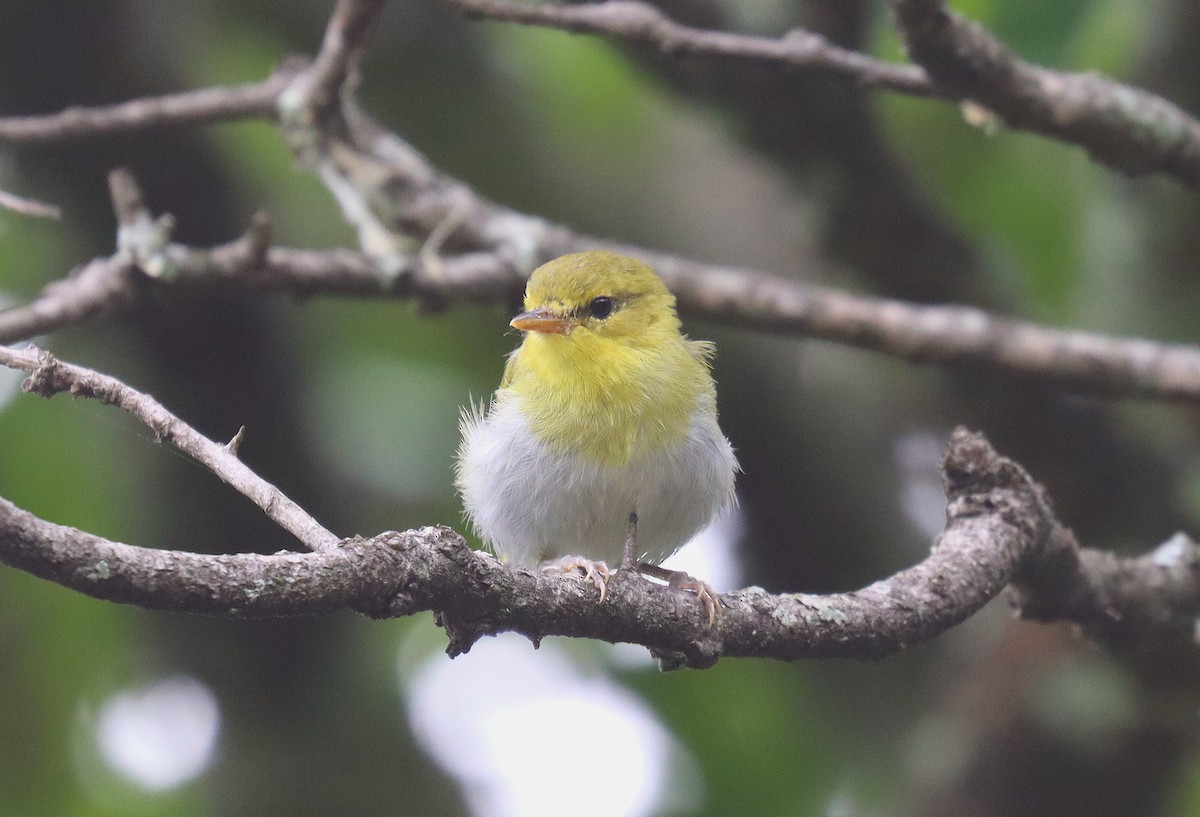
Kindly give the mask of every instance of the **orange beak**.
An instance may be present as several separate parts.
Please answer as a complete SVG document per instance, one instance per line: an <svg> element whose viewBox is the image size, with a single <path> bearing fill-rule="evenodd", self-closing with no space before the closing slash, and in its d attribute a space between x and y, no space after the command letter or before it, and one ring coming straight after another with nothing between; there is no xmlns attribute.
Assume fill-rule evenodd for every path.
<svg viewBox="0 0 1200 817"><path fill-rule="evenodd" d="M578 321L554 312L549 309L543 308L517 314L511 321L510 326L522 331L532 331L547 334L567 334L578 325Z"/></svg>

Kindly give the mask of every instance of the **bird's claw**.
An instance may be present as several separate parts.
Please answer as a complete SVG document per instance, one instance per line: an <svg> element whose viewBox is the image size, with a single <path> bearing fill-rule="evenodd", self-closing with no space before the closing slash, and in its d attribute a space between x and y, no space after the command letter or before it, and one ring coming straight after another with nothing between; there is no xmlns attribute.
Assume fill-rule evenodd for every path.
<svg viewBox="0 0 1200 817"><path fill-rule="evenodd" d="M709 584L701 580L696 579L685 572L674 572L674 576L668 580L669 586L674 588L693 592L704 608L707 614L708 622L710 627L714 624L720 610L720 598Z"/></svg>
<svg viewBox="0 0 1200 817"><path fill-rule="evenodd" d="M582 577L592 582L598 591L600 596L599 603L603 603L607 596L607 580L611 578L612 572L604 561L596 561L576 556L565 556L555 562L551 562L543 566L543 571L564 574L574 572L580 573Z"/></svg>
<svg viewBox="0 0 1200 817"><path fill-rule="evenodd" d="M721 603L719 596L708 583L693 577L686 572L667 569L657 565L642 563L637 566L638 572L666 581L672 589L688 591L694 593L706 612L710 627L714 624L720 611Z"/></svg>

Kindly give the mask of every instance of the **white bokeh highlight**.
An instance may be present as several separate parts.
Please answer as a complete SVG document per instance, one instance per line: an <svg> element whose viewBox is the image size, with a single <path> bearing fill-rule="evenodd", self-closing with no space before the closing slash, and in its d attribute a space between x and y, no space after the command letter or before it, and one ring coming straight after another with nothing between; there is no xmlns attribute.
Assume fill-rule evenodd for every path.
<svg viewBox="0 0 1200 817"><path fill-rule="evenodd" d="M220 714L217 699L209 687L193 677L176 676L162 679L144 687L119 691L104 702L97 717L95 736L100 755L110 768L139 787L151 791L166 791L177 787L201 775L213 761L220 729Z"/></svg>
<svg viewBox="0 0 1200 817"><path fill-rule="evenodd" d="M511 634L478 642L468 654L450 662L443 654L431 654L411 676L401 667L409 720L419 745L460 784L467 805L476 817L640 817L697 810L702 800L702 784L697 765L640 698L607 677L586 675L563 647L547 641L537 652L523 639Z"/></svg>
<svg viewBox="0 0 1200 817"><path fill-rule="evenodd" d="M898 435L893 441L892 454L901 482L899 501L903 513L915 530L929 538L936 537L944 529L946 518L946 497L941 480L940 463L946 447L947 435L930 429L916 428Z"/></svg>
<svg viewBox="0 0 1200 817"><path fill-rule="evenodd" d="M716 592L723 593L740 588L743 583L742 564L737 551L744 527L743 517L740 508L735 506L718 515L709 526L702 530L685 545L663 563L663 567L673 570L682 571L708 583Z"/></svg>

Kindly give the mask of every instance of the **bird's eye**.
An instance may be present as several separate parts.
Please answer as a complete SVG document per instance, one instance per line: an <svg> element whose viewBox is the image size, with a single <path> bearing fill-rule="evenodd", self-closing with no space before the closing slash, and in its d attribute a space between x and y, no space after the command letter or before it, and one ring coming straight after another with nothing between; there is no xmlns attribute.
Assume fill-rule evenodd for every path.
<svg viewBox="0 0 1200 817"><path fill-rule="evenodd" d="M588 309L591 316L598 319L604 319L610 316L614 309L614 301L609 297L603 295L592 300L589 304Z"/></svg>

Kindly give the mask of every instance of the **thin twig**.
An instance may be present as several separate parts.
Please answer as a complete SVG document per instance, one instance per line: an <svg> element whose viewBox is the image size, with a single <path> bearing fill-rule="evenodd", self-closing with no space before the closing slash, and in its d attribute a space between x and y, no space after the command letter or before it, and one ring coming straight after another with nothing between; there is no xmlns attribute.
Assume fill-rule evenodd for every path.
<svg viewBox="0 0 1200 817"><path fill-rule="evenodd" d="M303 76L305 102L317 112L317 120L321 119L347 96L345 85L351 80L364 51L366 38L383 6L383 0L339 0L326 28L320 50L311 67Z"/></svg>
<svg viewBox="0 0 1200 817"><path fill-rule="evenodd" d="M0 188L0 209L5 209L28 216L56 220L60 220L62 215L60 207L42 202L30 198L18 196Z"/></svg>
<svg viewBox="0 0 1200 817"><path fill-rule="evenodd" d="M218 87L134 100L110 106L73 107L51 115L0 118L0 143L17 144L27 143L43 145L158 128L208 124L245 119L274 119L278 98L294 79L298 66L289 62L263 81L235 86Z"/></svg>
<svg viewBox="0 0 1200 817"><path fill-rule="evenodd" d="M1033 618L1068 618L1089 633L1121 647L1167 644L1192 646L1193 621L1200 612L1200 546L1184 539L1139 560L1123 560L1080 549L1054 516L1041 488L1015 463L996 454L982 436L960 430L954 434L943 465L948 502L946 524L929 557L917 565L853 593L772 595L754 588L721 596L724 612L712 625L695 599L622 570L613 575L603 605L589 582L516 568L472 550L449 528L431 527L346 541L341 547L314 554L211 556L130 547L44 521L0 499L0 561L96 597L148 607L240 617L307 615L347 607L375 616L404 616L431 609L449 635L451 655L467 651L482 636L514 630L536 641L551 634L648 645L670 666L708 667L724 655L792 660L837 657L878 658L929 640L970 616L1013 580L1022 586ZM1138 582L1119 580L1136 565Z"/></svg>
<svg viewBox="0 0 1200 817"><path fill-rule="evenodd" d="M131 277L133 271L127 260L115 258L98 258L73 271L66 278L50 283L37 298L28 303L0 310L0 343L10 343L30 339L66 326L81 323L93 317L123 311L131 306L134 300L134 289Z"/></svg>
<svg viewBox="0 0 1200 817"><path fill-rule="evenodd" d="M822 70L851 78L864 87L884 89L922 97L943 95L920 68L883 61L836 45L817 33L798 28L777 39L699 29L679 23L649 4L632 0L610 0L573 6L508 2L501 0L443 0L471 16L584 33L600 33L655 47L667 54L688 54L779 62L795 68Z"/></svg>
<svg viewBox="0 0 1200 817"><path fill-rule="evenodd" d="M323 527L293 501L242 463L230 449L201 435L152 398L111 377L86 368L62 362L49 353L34 346L19 350L0 346L0 364L30 373L22 389L48 398L65 390L74 396L92 398L117 407L139 419L153 431L160 442L166 442L206 467L221 479L254 502L273 520L312 550L328 550L337 546L339 538Z"/></svg>

